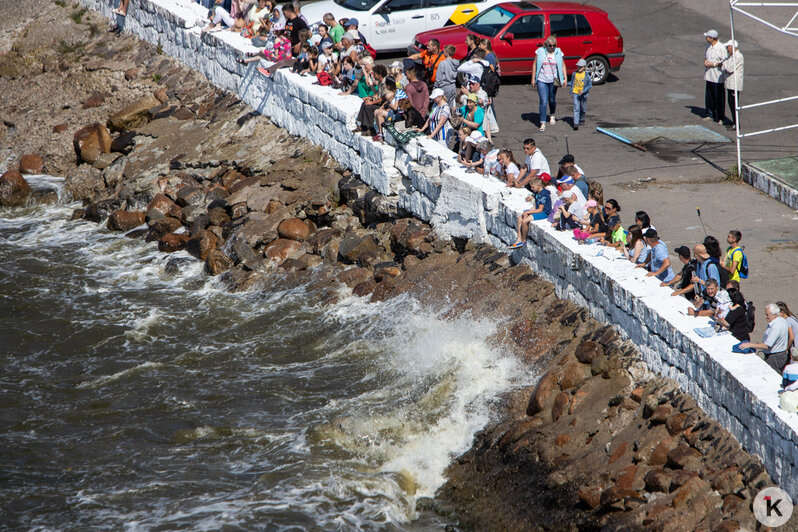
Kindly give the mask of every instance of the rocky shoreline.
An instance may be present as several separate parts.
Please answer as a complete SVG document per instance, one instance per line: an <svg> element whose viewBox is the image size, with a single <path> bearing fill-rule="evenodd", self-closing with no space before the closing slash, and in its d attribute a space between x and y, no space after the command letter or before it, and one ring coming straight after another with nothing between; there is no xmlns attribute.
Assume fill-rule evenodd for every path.
<svg viewBox="0 0 798 532"><path fill-rule="evenodd" d="M340 298L342 283L356 295L378 301L408 293L432 306L446 305L451 315L465 312L502 319L505 326L492 341L512 348L530 369L543 375L535 388L514 390L506 397L498 419L477 436L472 449L449 466L447 483L433 499L419 502L466 529L575 529L731 530L756 528L750 502L760 488L773 484L758 459L742 451L738 443L671 382L649 373L632 344L622 341L614 330L588 317L587 311L555 296L552 285L489 246L437 239L429 226L404 214L396 203L377 194L318 148L281 130L228 93L214 88L197 74L130 36L107 37L100 18L72 7L46 4L42 14L17 35L0 62L3 107L7 109L0 137L12 156L0 182L3 206L52 200L52 193L27 190L24 173L65 175L68 193L85 203L72 217L92 220L129 237L155 241L164 253L186 250L235 291L310 284L324 288L323 303ZM60 83L59 94L43 102L34 89ZM180 269L184 259L174 258L167 267Z"/></svg>

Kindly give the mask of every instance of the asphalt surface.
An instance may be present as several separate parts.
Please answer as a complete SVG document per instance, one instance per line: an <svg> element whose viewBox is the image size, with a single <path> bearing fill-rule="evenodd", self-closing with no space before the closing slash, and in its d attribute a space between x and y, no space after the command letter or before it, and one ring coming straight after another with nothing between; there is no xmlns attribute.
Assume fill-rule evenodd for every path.
<svg viewBox="0 0 798 532"><path fill-rule="evenodd" d="M726 181L724 172L736 164L736 144L680 144L657 141L644 153L596 131L596 126L607 127L701 125L734 140L734 132L702 118L704 101L703 60L705 45L704 32L713 27L724 41L729 39L729 7L723 0L700 3L703 14L686 7L687 1L590 0L592 4L605 10L624 38L626 58L622 68L606 83L591 89L587 108L587 125L574 132L571 128L572 104L562 88L558 94L557 123L542 133L538 131L538 98L528 79L515 79L504 84L495 103L501 130L495 139L498 146L512 148L518 158L522 153L522 139L532 136L553 167L568 147L588 176L603 183L606 198L614 197L621 203L623 224L633 224L635 210L646 210L670 249L683 244L691 247L704 239L704 231L695 209L700 207L705 230L719 239L724 249L729 229L741 230L752 276L742 283L743 293L760 308L756 332L764 330L764 305L781 299L798 312L798 213L746 184ZM745 91L740 99L744 104L798 95L798 60L776 52L798 49L798 37L785 36L754 22L735 18L736 39L745 58ZM798 129L743 140L742 160L758 160L795 155L798 150ZM745 112L740 119L744 132L798 123L798 100Z"/></svg>

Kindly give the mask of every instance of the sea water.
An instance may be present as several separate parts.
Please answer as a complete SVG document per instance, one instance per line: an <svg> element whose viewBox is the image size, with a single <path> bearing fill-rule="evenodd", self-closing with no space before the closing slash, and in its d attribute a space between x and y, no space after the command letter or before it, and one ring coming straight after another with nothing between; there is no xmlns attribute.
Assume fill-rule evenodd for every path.
<svg viewBox="0 0 798 532"><path fill-rule="evenodd" d="M433 496L451 459L469 448L475 433L493 418L496 399L506 390L531 379L506 352L487 341L500 324L487 319L443 319L446 308L425 308L408 295L377 304L347 294L337 304L323 305L309 288L228 293L217 279L204 274L202 263L182 253L164 255L155 244L127 238L88 221L67 221L76 205L62 199L57 205L0 209L0 357L3 369L0 390L0 523L11 529L225 530L434 529L446 523L444 518L415 510L418 497ZM43 176L30 180L36 185L60 188L59 180ZM166 262L177 257L186 258L178 273L167 273Z"/></svg>

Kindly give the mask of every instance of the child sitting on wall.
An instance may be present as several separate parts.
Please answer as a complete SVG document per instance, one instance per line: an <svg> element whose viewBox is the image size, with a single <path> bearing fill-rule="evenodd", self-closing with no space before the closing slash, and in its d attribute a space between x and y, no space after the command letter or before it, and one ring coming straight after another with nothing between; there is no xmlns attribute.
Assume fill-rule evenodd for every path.
<svg viewBox="0 0 798 532"><path fill-rule="evenodd" d="M518 217L517 224L517 241L509 247L513 249L522 247L526 244L530 222L534 220L543 220L547 219L552 210L551 194L549 190L544 187L543 180L539 177L534 177L528 184L533 195L526 197L527 202L535 201L535 207L525 211Z"/></svg>

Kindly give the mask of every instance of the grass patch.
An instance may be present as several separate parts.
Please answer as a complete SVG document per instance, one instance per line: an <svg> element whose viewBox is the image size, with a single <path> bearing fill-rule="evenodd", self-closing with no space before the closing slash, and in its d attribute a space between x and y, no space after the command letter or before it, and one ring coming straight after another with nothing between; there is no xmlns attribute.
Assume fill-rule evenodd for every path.
<svg viewBox="0 0 798 532"><path fill-rule="evenodd" d="M95 23L91 23L88 28L90 37L93 38L98 34L100 33L101 29L101 27L97 24Z"/></svg>
<svg viewBox="0 0 798 532"><path fill-rule="evenodd" d="M159 37L156 49L156 54L159 55L163 55L163 47L160 39Z"/></svg>
<svg viewBox="0 0 798 532"><path fill-rule="evenodd" d="M151 77L153 81L157 83L161 80L163 76L160 74L156 73L151 75Z"/></svg>
<svg viewBox="0 0 798 532"><path fill-rule="evenodd" d="M76 24L80 24L85 13L86 15L87 9L82 7L75 10L68 16Z"/></svg>
<svg viewBox="0 0 798 532"><path fill-rule="evenodd" d="M57 48L56 48L59 54L66 55L74 53L82 55L86 45L86 43L81 41L70 42L62 39L58 43Z"/></svg>
<svg viewBox="0 0 798 532"><path fill-rule="evenodd" d="M742 182L742 176L736 164L729 167L726 171L725 180L728 182L733 182L737 183Z"/></svg>
<svg viewBox="0 0 798 532"><path fill-rule="evenodd" d="M56 5L63 8L66 7L67 3L63 0L56 0L54 1L55 5Z"/></svg>

